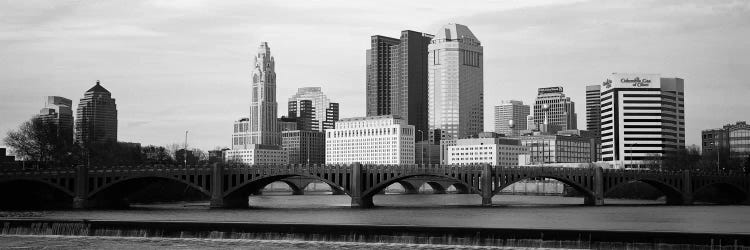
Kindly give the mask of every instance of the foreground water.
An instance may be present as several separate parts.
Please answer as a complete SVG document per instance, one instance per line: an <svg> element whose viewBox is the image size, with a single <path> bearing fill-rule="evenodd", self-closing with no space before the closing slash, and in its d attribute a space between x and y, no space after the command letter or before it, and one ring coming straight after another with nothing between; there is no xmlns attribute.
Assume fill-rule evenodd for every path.
<svg viewBox="0 0 750 250"><path fill-rule="evenodd" d="M438 195L379 195L373 200L378 207L371 209L349 209L350 198L344 195L306 195L302 196L280 195L251 196L250 201L251 209L209 209L207 203L178 203L153 205L135 205L130 210L54 211L44 211L20 216L51 219L153 221L187 221L312 224L325 225L400 225L434 227L521 228L530 229L561 229L623 231L750 234L750 206L735 205L729 206L707 205L679 206L665 206L662 201L628 200L605 200L605 206L591 207L583 205L583 198L548 196L523 196L501 195L494 198L492 207L482 207L479 195L453 194ZM11 248L17 246L43 247L48 243L61 244L59 248L76 249L82 248L95 249L150 249L163 248L178 249L201 248L225 249L230 248L285 249L305 248L333 249L373 249L378 248L395 249L414 248L403 244L368 245L364 243L287 242L275 241L184 239L130 239L122 242L115 238L60 237L3 236L0 240L0 248ZM213 245L220 247L206 247Z"/></svg>

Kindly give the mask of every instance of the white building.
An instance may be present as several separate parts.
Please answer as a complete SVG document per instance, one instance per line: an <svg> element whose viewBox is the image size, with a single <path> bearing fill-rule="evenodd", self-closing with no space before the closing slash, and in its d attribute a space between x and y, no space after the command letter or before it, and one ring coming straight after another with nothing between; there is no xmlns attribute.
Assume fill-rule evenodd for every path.
<svg viewBox="0 0 750 250"><path fill-rule="evenodd" d="M486 164L490 164L494 166L511 167L519 165L519 156L528 154L528 149L520 144L520 140L495 136L489 137L459 139L455 141L455 145L447 147L446 157L448 165L463 165Z"/></svg>
<svg viewBox="0 0 750 250"><path fill-rule="evenodd" d="M275 61L271 55L270 48L266 42L262 42L256 55L252 72L250 113L248 133L250 140L248 143L253 144L273 145L277 146L281 146L281 133L278 131L277 118L276 86Z"/></svg>
<svg viewBox="0 0 750 250"><path fill-rule="evenodd" d="M224 159L228 162L234 162L252 165L257 164L269 164L273 165L280 164L289 164L289 159L288 152L273 146L268 146L255 144L251 144L243 149L238 149L228 150L224 152Z"/></svg>
<svg viewBox="0 0 750 250"><path fill-rule="evenodd" d="M347 118L339 120L335 125L335 129L326 130L326 164L350 164L356 162L364 164L415 164L415 130L413 125L408 125L405 120L393 115L381 116Z"/></svg>
<svg viewBox="0 0 750 250"><path fill-rule="evenodd" d="M679 78L662 78L656 74L632 74L614 73L602 83L601 94L601 116L602 160L623 168L636 168L647 167L650 158L685 147L685 119L684 96L684 80Z"/></svg>
<svg viewBox="0 0 750 250"><path fill-rule="evenodd" d="M431 131L439 129L441 138L446 140L463 138L477 134L483 131L484 127L483 76L483 48L480 42L466 26L459 24L448 24L439 29L428 47L428 124Z"/></svg>

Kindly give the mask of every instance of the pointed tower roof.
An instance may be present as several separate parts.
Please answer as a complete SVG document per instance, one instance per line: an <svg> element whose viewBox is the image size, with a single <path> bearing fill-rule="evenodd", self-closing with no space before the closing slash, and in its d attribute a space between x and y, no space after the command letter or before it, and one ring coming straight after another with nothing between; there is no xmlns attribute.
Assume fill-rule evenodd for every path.
<svg viewBox="0 0 750 250"><path fill-rule="evenodd" d="M441 28L436 34L434 39L444 39L451 40L464 38L464 37L473 39L478 40L470 30L467 26L460 24L453 23L449 23Z"/></svg>
<svg viewBox="0 0 750 250"><path fill-rule="evenodd" d="M96 85L89 89L86 93L92 92L93 93L102 93L100 92L106 93L110 93L109 91L100 85L100 81L98 80L97 79Z"/></svg>

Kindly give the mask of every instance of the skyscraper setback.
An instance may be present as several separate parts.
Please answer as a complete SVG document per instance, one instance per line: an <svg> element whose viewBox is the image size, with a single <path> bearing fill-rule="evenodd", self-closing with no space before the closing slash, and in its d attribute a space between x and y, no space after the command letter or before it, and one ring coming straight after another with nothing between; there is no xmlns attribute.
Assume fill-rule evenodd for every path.
<svg viewBox="0 0 750 250"><path fill-rule="evenodd" d="M577 129L577 116L575 112L575 105L573 101L563 93L563 87L547 87L545 88L539 88L537 97L533 109L533 116L534 122L541 131L549 134L553 134L559 131Z"/></svg>
<svg viewBox="0 0 750 250"><path fill-rule="evenodd" d="M276 80L274 57L271 55L270 48L266 42L262 42L254 59L254 67L252 71L252 85L249 124L248 134L250 138L249 144L255 144L281 146L281 136L278 130L277 123Z"/></svg>
<svg viewBox="0 0 750 250"><path fill-rule="evenodd" d="M483 86L483 48L480 42L466 26L459 24L449 24L444 26L439 30L429 46L428 65L428 118L431 137L435 131L440 131L441 139L456 139L475 135L483 131L484 127Z"/></svg>
<svg viewBox="0 0 750 250"><path fill-rule="evenodd" d="M367 100L367 116L396 115L406 120L408 124L414 125L417 131L427 131L428 126L427 117L427 68L428 46L433 36L428 34L407 30L403 30L399 39L376 35L371 37L371 48L367 50Z"/></svg>
<svg viewBox="0 0 750 250"><path fill-rule="evenodd" d="M101 83L98 80L94 86L84 93L84 97L80 101L77 110L77 118L75 124L76 129L75 134L76 142L80 143L82 146L87 147L93 143L114 142L117 140L117 131L118 127L117 120L117 112L115 99L111 98L111 93L99 84Z"/></svg>
<svg viewBox="0 0 750 250"><path fill-rule="evenodd" d="M330 102L326 95L322 92L320 87L305 87L299 88L296 94L289 98L288 105L288 118L298 118L298 128L300 130L311 130L322 131L326 129L333 129L335 123L338 119L339 113L338 103ZM299 123L302 120L303 124Z"/></svg>

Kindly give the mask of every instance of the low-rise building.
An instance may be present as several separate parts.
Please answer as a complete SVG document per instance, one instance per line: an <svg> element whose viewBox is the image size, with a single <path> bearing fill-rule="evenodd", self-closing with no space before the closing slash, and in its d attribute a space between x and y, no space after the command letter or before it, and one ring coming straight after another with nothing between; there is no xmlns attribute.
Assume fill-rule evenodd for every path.
<svg viewBox="0 0 750 250"><path fill-rule="evenodd" d="M326 164L349 164L357 162L364 164L415 164L415 130L413 125L408 125L406 121L395 115L386 115L378 116L347 118L339 120L335 125L335 129L326 130L325 159Z"/></svg>
<svg viewBox="0 0 750 250"><path fill-rule="evenodd" d="M282 131L282 148L288 152L289 156L289 164L325 164L325 133L320 131L312 130L293 130L291 131Z"/></svg>
<svg viewBox="0 0 750 250"><path fill-rule="evenodd" d="M745 159L750 155L750 126L744 121L728 124L723 126L722 128L703 130L701 135L702 141L702 154L707 155L711 154L716 155L717 150L721 152L722 158L727 156L731 159L741 160L740 162Z"/></svg>
<svg viewBox="0 0 750 250"><path fill-rule="evenodd" d="M224 151L224 158L227 162L242 163L251 165L258 164L289 164L289 157L286 151L275 146L256 144L248 144L245 148L228 150Z"/></svg>
<svg viewBox="0 0 750 250"><path fill-rule="evenodd" d="M502 137L495 133L480 133L477 138L468 138L455 140L455 145L447 146L446 157L446 164L453 165L463 165L486 164L490 164L495 166L510 167L519 165L519 156L523 155L528 153L526 148L522 146L518 139Z"/></svg>
<svg viewBox="0 0 750 250"><path fill-rule="evenodd" d="M518 137L522 145L527 148L529 154L526 159L524 165L533 165L557 163L587 163L596 162L598 157L597 144L597 140L592 136L577 130L563 130L554 135L541 134L537 132L533 134Z"/></svg>

